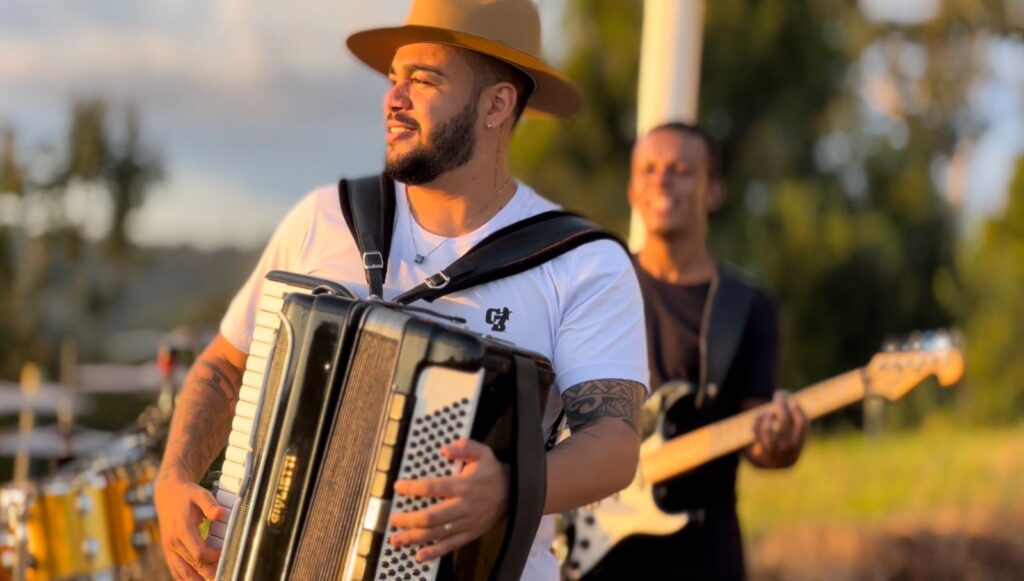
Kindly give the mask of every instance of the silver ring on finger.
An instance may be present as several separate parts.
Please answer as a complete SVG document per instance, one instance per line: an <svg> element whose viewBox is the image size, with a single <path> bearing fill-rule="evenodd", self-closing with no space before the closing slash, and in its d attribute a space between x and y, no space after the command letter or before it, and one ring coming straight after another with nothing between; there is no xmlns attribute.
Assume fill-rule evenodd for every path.
<svg viewBox="0 0 1024 581"><path fill-rule="evenodd" d="M446 534L450 534L454 528L452 522L448 522L443 525L443 529Z"/></svg>

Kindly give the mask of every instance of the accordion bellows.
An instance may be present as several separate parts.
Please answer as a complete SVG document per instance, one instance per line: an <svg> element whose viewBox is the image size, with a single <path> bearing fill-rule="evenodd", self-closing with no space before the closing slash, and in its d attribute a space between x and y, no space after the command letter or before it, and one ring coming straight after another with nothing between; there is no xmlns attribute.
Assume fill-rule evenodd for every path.
<svg viewBox="0 0 1024 581"><path fill-rule="evenodd" d="M208 543L223 547L217 579L519 579L542 513L546 475L540 412L554 377L549 362L540 356L381 302L356 300L341 287L320 279L273 271L265 280L248 361L216 497L232 513L228 522L212 523ZM510 503L507 517L478 540L441 559L420 564L413 558L419 547L392 548L385 540L394 532L387 523L392 511L422 510L438 500L397 496L392 490L395 480L455 475L462 466L440 455L442 445L467 437L487 444L510 469Z"/></svg>

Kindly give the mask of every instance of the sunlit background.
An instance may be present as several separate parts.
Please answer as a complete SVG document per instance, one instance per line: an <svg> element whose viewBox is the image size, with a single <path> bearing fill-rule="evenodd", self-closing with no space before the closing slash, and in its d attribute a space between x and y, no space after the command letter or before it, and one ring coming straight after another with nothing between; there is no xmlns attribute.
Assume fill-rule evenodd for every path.
<svg viewBox="0 0 1024 581"><path fill-rule="evenodd" d="M1024 579L1024 314L1024 0L779 1L717 0L706 2L699 118L724 145L729 198L710 228L714 249L746 269L779 300L783 313L785 387L794 390L867 362L884 342L923 329L959 328L969 363L965 381L946 391L929 382L898 403L844 411L819 424L798 467L772 474L742 469L740 499L753 578L931 578ZM348 54L343 41L352 31L402 22L407 0L311 2L225 1L0 0L0 384L13 391L24 363L36 362L52 382L61 379L61 351L72 343L80 372L64 381L95 395L79 422L113 431L153 397L160 380L151 363L161 342L189 350L205 341L278 220L303 194L318 185L380 169L383 147L382 96L387 84ZM635 126L642 3L637 0L541 0L546 55L584 88L589 105L570 122L527 121L518 132L512 158L520 176L549 196L625 234L629 218L624 193Z"/></svg>

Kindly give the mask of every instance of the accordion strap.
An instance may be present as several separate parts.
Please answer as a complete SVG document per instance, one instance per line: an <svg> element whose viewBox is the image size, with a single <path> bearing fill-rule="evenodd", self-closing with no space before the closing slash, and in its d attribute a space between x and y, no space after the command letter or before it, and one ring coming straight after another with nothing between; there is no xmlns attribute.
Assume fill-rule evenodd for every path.
<svg viewBox="0 0 1024 581"><path fill-rule="evenodd" d="M338 184L339 202L346 222L361 254L370 297L383 298L383 287L387 270L394 224L395 207L394 186L392 181L383 175L358 178L353 180L341 179Z"/></svg>
<svg viewBox="0 0 1024 581"><path fill-rule="evenodd" d="M449 266L428 278L422 283L395 298L395 302L407 304L420 300L431 302L445 295L520 273L544 263L588 242L604 239L609 239L622 244L613 234L598 228L592 223L579 215L569 212L553 210L532 216L499 229L482 240Z"/></svg>
<svg viewBox="0 0 1024 581"><path fill-rule="evenodd" d="M443 296L525 271L544 263L588 242L604 239L615 241L625 250L625 245L613 234L600 228L577 214L563 211L548 211L508 225L490 234L449 266L429 277L422 283L396 297L393 302L406 305L419 300L431 302ZM382 298L394 225L395 207L395 193L392 180L381 175L339 181L339 201L346 221L361 254L371 295Z"/></svg>
<svg viewBox="0 0 1024 581"><path fill-rule="evenodd" d="M491 581L518 581L522 574L541 520L546 497L546 464L544 440L540 431L535 428L541 423L540 405L537 395L538 376L536 364L529 358L517 355L515 359L516 373L516 415L514 439L510 461L512 465L510 482L506 533L502 547L490 576Z"/></svg>

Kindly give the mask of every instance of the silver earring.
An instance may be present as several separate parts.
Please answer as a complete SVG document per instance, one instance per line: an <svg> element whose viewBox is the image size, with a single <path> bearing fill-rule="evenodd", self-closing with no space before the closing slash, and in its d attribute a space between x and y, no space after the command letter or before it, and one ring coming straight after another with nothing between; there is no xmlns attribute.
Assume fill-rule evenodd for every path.
<svg viewBox="0 0 1024 581"><path fill-rule="evenodd" d="M488 129L492 129L493 128L493 124L489 122L489 123L486 124L486 128Z"/></svg>

